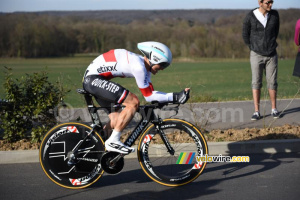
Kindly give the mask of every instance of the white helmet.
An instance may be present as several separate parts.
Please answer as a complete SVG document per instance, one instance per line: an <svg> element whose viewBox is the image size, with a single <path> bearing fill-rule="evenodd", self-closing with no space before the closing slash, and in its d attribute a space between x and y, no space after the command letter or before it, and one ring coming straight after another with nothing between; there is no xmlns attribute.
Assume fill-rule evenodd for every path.
<svg viewBox="0 0 300 200"><path fill-rule="evenodd" d="M146 42L138 43L137 47L149 60L151 65L159 64L164 68L168 67L171 64L172 60L172 54L169 48L165 45L161 43L152 41L148 41L150 42Z"/></svg>

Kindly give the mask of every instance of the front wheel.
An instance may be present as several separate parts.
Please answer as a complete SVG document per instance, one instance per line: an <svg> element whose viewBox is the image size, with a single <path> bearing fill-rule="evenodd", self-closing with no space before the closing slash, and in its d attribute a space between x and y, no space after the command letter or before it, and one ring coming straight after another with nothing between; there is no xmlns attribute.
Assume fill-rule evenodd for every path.
<svg viewBox="0 0 300 200"><path fill-rule="evenodd" d="M180 119L164 119L162 124L160 127L162 131L158 131L154 125L149 126L142 135L138 147L138 157L141 167L148 177L157 182L163 185L170 186L178 186L187 184L195 180L203 171L206 165L206 162L202 163L201 161L197 162L197 156L204 156L209 153L206 141L199 129L190 123ZM174 151L168 151L165 144L162 139L163 136L164 138Z"/></svg>
<svg viewBox="0 0 300 200"><path fill-rule="evenodd" d="M60 124L52 128L45 136L41 144L39 156L41 166L48 177L55 183L63 187L73 189L85 188L94 183L102 176L103 172L100 162L101 157L105 150L104 143L102 139L97 132L94 132L84 140L88 133L92 131L92 128L84 124L78 123L63 123L65 124Z"/></svg>

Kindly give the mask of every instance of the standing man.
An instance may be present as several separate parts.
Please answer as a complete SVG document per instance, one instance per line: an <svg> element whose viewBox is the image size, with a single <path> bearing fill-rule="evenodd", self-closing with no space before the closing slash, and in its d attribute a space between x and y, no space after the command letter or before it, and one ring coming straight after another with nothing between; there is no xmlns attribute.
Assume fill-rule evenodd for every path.
<svg viewBox="0 0 300 200"><path fill-rule="evenodd" d="M271 113L274 118L279 118L279 113L276 108L277 79L278 63L278 59L276 50L277 44L276 40L279 32L279 15L276 10L272 10L272 6L275 1L265 0L258 0L259 8L257 8L248 13L244 20L243 25L243 38L245 43L249 46L250 50L250 61L252 73L252 91L255 111L251 119L252 120L257 120L261 118L259 110L260 108L260 97L262 85L263 72L265 69L266 75L267 85L269 93L272 106Z"/></svg>

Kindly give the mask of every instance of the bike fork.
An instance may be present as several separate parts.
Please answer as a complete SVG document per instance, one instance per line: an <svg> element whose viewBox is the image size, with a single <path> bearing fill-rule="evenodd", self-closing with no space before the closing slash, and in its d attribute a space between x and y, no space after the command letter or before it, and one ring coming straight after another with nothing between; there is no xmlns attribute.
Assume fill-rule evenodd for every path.
<svg viewBox="0 0 300 200"><path fill-rule="evenodd" d="M159 133L160 136L167 149L168 152L172 155L176 154L175 153L175 150L174 149L171 145L166 135L163 130L162 130L160 126L161 122L161 119L159 119L160 123L156 125L156 128Z"/></svg>

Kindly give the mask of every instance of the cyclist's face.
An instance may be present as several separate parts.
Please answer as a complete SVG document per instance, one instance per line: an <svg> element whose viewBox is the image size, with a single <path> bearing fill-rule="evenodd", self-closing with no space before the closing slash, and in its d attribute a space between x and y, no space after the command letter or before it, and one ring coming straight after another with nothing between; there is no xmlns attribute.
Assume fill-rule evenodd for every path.
<svg viewBox="0 0 300 200"><path fill-rule="evenodd" d="M163 68L158 64L156 64L152 66L151 73L155 75L157 73L158 73L159 70L164 70L164 68Z"/></svg>

